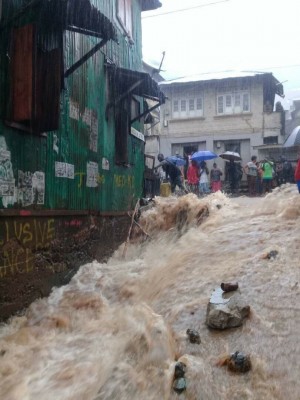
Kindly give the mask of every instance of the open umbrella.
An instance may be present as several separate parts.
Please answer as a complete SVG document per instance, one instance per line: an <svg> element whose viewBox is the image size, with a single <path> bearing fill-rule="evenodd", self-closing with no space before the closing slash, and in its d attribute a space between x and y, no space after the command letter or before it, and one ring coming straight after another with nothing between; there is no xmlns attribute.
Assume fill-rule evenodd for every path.
<svg viewBox="0 0 300 400"><path fill-rule="evenodd" d="M166 157L166 160L170 162L171 162L177 166L182 166L186 165L186 160L178 156L169 156L171 157Z"/></svg>
<svg viewBox="0 0 300 400"><path fill-rule="evenodd" d="M225 160L232 161L230 160L236 161L240 161L241 159L241 158L240 154L236 152L227 151L223 153L218 156L222 158Z"/></svg>
<svg viewBox="0 0 300 400"><path fill-rule="evenodd" d="M218 157L218 155L210 151L204 150L203 150L195 152L191 157L191 160L197 161L197 162L209 160L213 159Z"/></svg>
<svg viewBox="0 0 300 400"><path fill-rule="evenodd" d="M283 145L283 147L287 147L300 146L300 126L296 126Z"/></svg>

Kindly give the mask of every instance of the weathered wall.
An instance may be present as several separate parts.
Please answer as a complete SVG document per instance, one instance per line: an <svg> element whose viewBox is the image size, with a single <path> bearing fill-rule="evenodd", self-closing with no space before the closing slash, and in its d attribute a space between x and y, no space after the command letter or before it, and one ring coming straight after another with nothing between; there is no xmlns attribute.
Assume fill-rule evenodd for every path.
<svg viewBox="0 0 300 400"><path fill-rule="evenodd" d="M109 98L107 73L104 65L106 56L119 66L142 72L141 24L141 5L139 0L132 0L133 20L133 29L131 41L126 35L116 16L116 0L90 0L117 27L119 44L110 41L64 81L64 86L60 95L60 117L58 130L37 135L9 127L6 123L10 83L9 35L13 26L22 26L35 21L35 10L30 10L11 23L11 19L25 3L25 0L14 0L3 4L4 8L1 22L8 24L9 29L0 32L0 318L5 318L27 305L37 297L46 296L54 285L60 285L68 282L79 266L94 259L105 260L126 237L130 220L126 212L133 208L142 191L144 164L144 142L128 134L128 154L129 164L125 166L115 165L115 129L114 112L110 112L107 119L105 113ZM63 38L63 56L65 70L102 40L66 31ZM142 131L141 123L137 121L133 126Z"/></svg>
<svg viewBox="0 0 300 400"><path fill-rule="evenodd" d="M127 215L111 217L86 215L54 216L39 216L37 212L36 215L21 215L17 217L1 216L0 221L0 319L5 319L17 311L29 305L34 299L48 295L52 287L67 284L80 266L95 259L99 261L105 261L119 245L123 242L127 235L130 219Z"/></svg>
<svg viewBox="0 0 300 400"><path fill-rule="evenodd" d="M132 209L135 199L141 195L144 164L144 143L131 135L128 136L128 153L129 163L127 167L115 165L115 129L113 112L109 112L109 117L105 119L105 112L108 101L108 91L107 78L104 65L105 55L114 61L116 65L136 70L142 70L141 57L141 9L139 0L133 0L133 41L129 41L116 17L116 1L91 1L119 28L119 44L111 41L65 80L65 89L61 91L59 129L53 132L49 132L43 136L38 136L6 126L4 122L8 99L9 75L9 59L6 55L8 43L4 39L0 40L0 117L0 164L3 168L2 177L0 168L0 208L26 208L111 211ZM101 40L67 31L64 35L64 60L65 70ZM12 3L4 9L3 20L8 19L24 3L20 0ZM17 21L22 25L34 20L34 12L29 12ZM134 126L141 131L141 126L138 121Z"/></svg>

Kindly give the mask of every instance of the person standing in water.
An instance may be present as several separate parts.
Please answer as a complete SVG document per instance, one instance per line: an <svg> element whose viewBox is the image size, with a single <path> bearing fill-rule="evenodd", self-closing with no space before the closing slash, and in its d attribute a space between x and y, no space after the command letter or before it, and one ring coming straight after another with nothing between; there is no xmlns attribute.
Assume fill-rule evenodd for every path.
<svg viewBox="0 0 300 400"><path fill-rule="evenodd" d="M193 193L198 195L199 193L199 169L196 161L192 160L191 163L188 168L187 173L187 178L189 190Z"/></svg>
<svg viewBox="0 0 300 400"><path fill-rule="evenodd" d="M273 169L273 162L270 161L265 159L262 164L263 176L263 194L265 194L267 190L268 192L269 194L272 190Z"/></svg>
<svg viewBox="0 0 300 400"><path fill-rule="evenodd" d="M256 183L257 173L258 173L256 164L257 160L257 158L256 156L252 156L251 159L251 161L247 163L244 169L244 173L245 172L247 176L249 195L251 196L255 196L256 192Z"/></svg>
<svg viewBox="0 0 300 400"><path fill-rule="evenodd" d="M222 191L221 190L221 177L223 174L220 168L218 168L216 163L214 163L210 173L211 186L212 192Z"/></svg>
<svg viewBox="0 0 300 400"><path fill-rule="evenodd" d="M160 153L157 157L159 162L161 162L153 169L156 170L161 166L166 175L166 179L170 178L171 189L171 191L173 194L177 185L180 189L186 193L187 193L186 189L183 187L181 173L180 169L174 164L170 161L164 158L164 155Z"/></svg>
<svg viewBox="0 0 300 400"><path fill-rule="evenodd" d="M200 177L199 186L200 194L206 194L210 193L208 182L209 171L206 165L206 162L204 161L203 160L200 164Z"/></svg>

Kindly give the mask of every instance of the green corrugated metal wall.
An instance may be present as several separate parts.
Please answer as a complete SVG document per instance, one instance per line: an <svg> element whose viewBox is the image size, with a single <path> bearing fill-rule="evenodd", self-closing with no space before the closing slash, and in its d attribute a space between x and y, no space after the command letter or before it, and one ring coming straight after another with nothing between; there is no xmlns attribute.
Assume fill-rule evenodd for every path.
<svg viewBox="0 0 300 400"><path fill-rule="evenodd" d="M115 147L114 124L113 118L105 119L105 108L107 103L106 84L104 65L104 53L119 66L136 70L141 70L141 33L140 4L139 0L133 0L134 45L129 45L120 31L119 33L119 45L111 41L69 77L66 82L66 87L61 93L61 108L60 127L58 131L48 133L46 137L37 136L24 132L9 128L2 122L8 97L7 48L4 41L0 39L1 62L0 67L0 117L0 137L5 138L6 145L11 154L11 161L17 186L18 170L32 172L39 171L45 172L45 203L38 208L51 209L113 211L127 210L133 207L136 199L141 195L144 165L144 143L129 134L128 148L131 167L127 168L115 165L114 161ZM65 32L64 56L66 67L70 66L100 40L70 32ZM82 119L85 109L91 110L98 117L98 135L97 152L89 150L89 129L87 125ZM94 0L90 1L117 26L115 6L115 1L106 1ZM55 161L73 164L75 169L75 179L61 178L55 177ZM99 166L98 187L86 187L86 176L87 162L96 162ZM69 117L70 101L78 103L80 114L79 120ZM17 10L24 2L15 0L4 6L3 20L8 17L11 5ZM110 169L104 171L101 167L103 157L109 160ZM21 23L30 22L34 16L27 13L22 19ZM9 207L21 207L12 202ZM0 195L0 207L3 208L2 199ZM136 128L140 130L141 126L137 124ZM30 208L38 206L31 204Z"/></svg>

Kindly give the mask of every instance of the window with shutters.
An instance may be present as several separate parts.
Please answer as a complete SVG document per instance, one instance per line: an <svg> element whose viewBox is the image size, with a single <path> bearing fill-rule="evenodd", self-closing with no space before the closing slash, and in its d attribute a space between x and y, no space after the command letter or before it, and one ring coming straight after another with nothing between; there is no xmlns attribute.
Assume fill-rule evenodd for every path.
<svg viewBox="0 0 300 400"><path fill-rule="evenodd" d="M202 117L203 115L203 98L201 97L187 97L185 98L178 98L173 100L172 116L174 119L181 118L193 118Z"/></svg>
<svg viewBox="0 0 300 400"><path fill-rule="evenodd" d="M13 29L12 34L12 46L10 66L11 83L10 92L10 105L8 119L7 123L16 128L38 134L49 131L58 129L59 121L59 107L61 84L62 62L62 56L61 49L52 46L48 49L46 43L38 43L34 25L29 24L22 27Z"/></svg>
<svg viewBox="0 0 300 400"><path fill-rule="evenodd" d="M231 114L237 114L245 112L250 112L250 95L248 91L237 91L239 92L225 93L222 94L218 93L217 98L217 102L216 106L218 115L226 114L230 115Z"/></svg>
<svg viewBox="0 0 300 400"><path fill-rule="evenodd" d="M120 23L126 34L129 38L132 38L133 34L132 23L132 0L117 0L117 17Z"/></svg>

